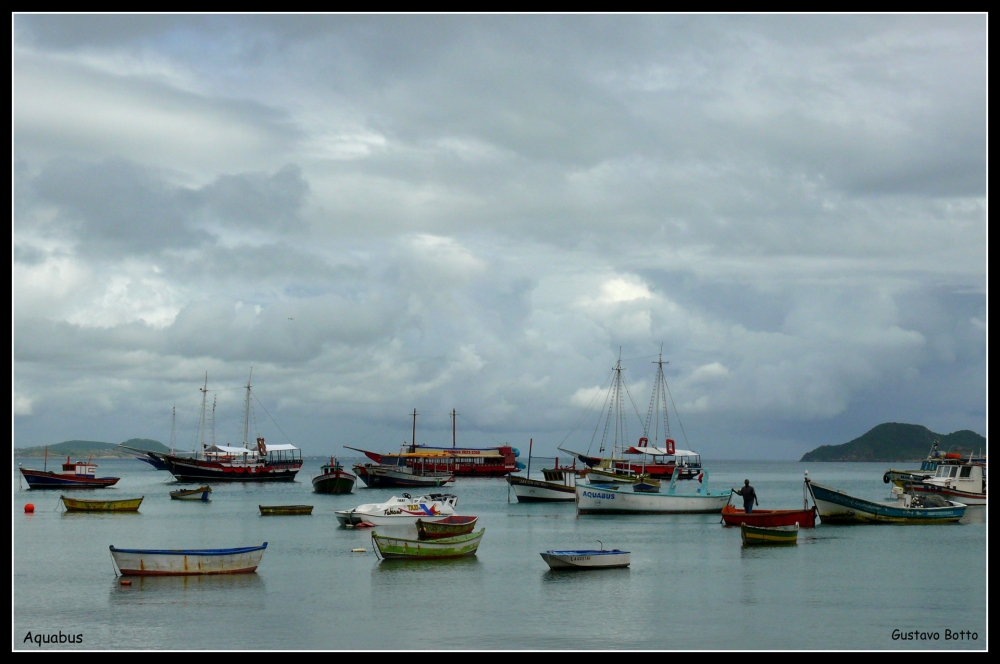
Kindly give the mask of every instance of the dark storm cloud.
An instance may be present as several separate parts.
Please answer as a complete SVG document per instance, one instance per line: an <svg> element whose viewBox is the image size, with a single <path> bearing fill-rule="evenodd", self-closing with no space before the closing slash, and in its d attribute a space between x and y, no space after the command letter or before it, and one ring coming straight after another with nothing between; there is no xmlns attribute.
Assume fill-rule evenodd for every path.
<svg viewBox="0 0 1000 664"><path fill-rule="evenodd" d="M30 178L19 187L16 214L19 223L32 224L31 212L34 206L54 206L60 213L53 223L76 238L82 251L91 255L158 254L166 250L196 247L214 242L213 235L198 227L206 223L232 227L244 231L256 229L285 232L303 229L299 214L309 188L297 167L289 165L272 174L252 173L220 176L216 181L199 189L191 189L170 184L163 176L152 169L119 159L91 163L68 159L49 161L37 176Z"/></svg>

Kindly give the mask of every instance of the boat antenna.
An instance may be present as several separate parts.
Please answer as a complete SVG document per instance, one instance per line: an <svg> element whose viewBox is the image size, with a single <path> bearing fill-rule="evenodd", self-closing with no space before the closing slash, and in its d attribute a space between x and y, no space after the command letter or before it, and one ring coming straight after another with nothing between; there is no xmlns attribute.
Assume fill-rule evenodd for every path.
<svg viewBox="0 0 1000 664"><path fill-rule="evenodd" d="M201 410L200 425L200 438L202 454L204 456L206 447L205 442L206 405L207 397L207 372L206 370L204 387L199 389L203 395L203 401Z"/></svg>

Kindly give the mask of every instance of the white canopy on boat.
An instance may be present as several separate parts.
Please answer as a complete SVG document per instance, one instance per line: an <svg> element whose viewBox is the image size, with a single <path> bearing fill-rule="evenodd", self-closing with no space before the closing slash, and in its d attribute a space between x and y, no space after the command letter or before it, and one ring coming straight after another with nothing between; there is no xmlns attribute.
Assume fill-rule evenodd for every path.
<svg viewBox="0 0 1000 664"><path fill-rule="evenodd" d="M232 455L257 454L257 451L241 447L224 446L216 445L207 446L207 451L209 452Z"/></svg>
<svg viewBox="0 0 1000 664"><path fill-rule="evenodd" d="M675 449L673 453L669 453L666 448L660 448L649 446L643 447L633 447L628 450L632 453L638 453L656 456L673 456L677 457L694 456L699 456L698 453L689 450Z"/></svg>
<svg viewBox="0 0 1000 664"><path fill-rule="evenodd" d="M278 451L290 451L300 449L290 444L265 444L267 452Z"/></svg>

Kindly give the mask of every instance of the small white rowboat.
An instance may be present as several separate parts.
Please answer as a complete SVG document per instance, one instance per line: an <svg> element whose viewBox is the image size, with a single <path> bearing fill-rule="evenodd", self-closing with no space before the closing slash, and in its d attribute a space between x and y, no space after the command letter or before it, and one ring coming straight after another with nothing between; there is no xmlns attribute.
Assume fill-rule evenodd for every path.
<svg viewBox="0 0 1000 664"><path fill-rule="evenodd" d="M550 550L539 554L552 569L574 569L578 570L591 569L624 568L630 565L631 552L615 549L611 550Z"/></svg>
<svg viewBox="0 0 1000 664"><path fill-rule="evenodd" d="M231 574L253 573L260 563L268 542L264 542L262 546L222 549L161 550L153 549L116 549L113 545L109 547L115 564L122 576L169 576Z"/></svg>

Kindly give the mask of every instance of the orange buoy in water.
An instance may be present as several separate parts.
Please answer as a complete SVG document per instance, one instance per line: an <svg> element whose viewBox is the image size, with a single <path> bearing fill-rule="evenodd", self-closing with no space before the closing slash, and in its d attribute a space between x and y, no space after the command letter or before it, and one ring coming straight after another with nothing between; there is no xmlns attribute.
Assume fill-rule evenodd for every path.
<svg viewBox="0 0 1000 664"><path fill-rule="evenodd" d="M34 505L31 503L29 503L25 505L24 509L25 513L33 513L34 511Z"/></svg>
<svg viewBox="0 0 1000 664"><path fill-rule="evenodd" d="M131 586L132 582L129 580L122 580L120 583L121 586Z"/></svg>

